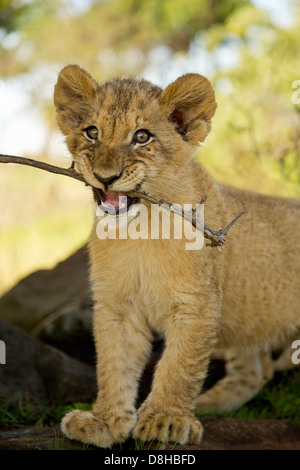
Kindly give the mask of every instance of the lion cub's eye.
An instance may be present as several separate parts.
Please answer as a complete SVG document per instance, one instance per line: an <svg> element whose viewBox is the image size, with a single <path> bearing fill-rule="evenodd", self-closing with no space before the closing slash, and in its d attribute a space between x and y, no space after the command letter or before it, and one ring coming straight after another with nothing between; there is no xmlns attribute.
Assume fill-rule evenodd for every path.
<svg viewBox="0 0 300 470"><path fill-rule="evenodd" d="M143 129L135 132L135 133L133 136L133 143L136 144L145 144L149 142L152 136L152 134L148 131Z"/></svg>
<svg viewBox="0 0 300 470"><path fill-rule="evenodd" d="M98 135L98 129L94 126L89 126L89 127L85 129L84 134L87 139L91 141L95 141L97 139Z"/></svg>

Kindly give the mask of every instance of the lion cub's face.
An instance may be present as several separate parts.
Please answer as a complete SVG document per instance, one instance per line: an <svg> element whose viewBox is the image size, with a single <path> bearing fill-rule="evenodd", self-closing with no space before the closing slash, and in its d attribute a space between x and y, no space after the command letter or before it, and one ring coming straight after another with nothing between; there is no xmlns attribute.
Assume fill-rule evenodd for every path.
<svg viewBox="0 0 300 470"><path fill-rule="evenodd" d="M57 111L58 124L65 136L68 147L74 158L78 171L82 173L86 181L95 188L98 202L111 203L117 211L122 195L132 190L138 189L150 191L154 195L168 194L167 187L175 189L180 183L177 175L190 157L194 147L204 140L210 129L210 122L216 107L213 90L208 80L198 74L189 74L181 77L163 90L147 81L132 78L116 79L101 86L84 70L74 64L66 67L60 72L55 89L54 100ZM128 209L134 200L129 200Z"/></svg>

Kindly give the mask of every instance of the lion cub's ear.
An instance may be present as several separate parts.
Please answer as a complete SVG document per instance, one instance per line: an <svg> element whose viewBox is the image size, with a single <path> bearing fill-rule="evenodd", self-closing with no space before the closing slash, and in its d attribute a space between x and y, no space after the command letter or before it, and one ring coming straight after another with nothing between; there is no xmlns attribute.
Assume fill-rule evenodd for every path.
<svg viewBox="0 0 300 470"><path fill-rule="evenodd" d="M183 139L193 145L197 145L205 139L210 130L211 125L211 121L216 109L216 102L213 88L208 79L200 75L191 73L180 77L174 82L167 86L160 96L159 100L160 104L164 111L168 115L168 119L173 123L177 132L181 135Z"/></svg>
<svg viewBox="0 0 300 470"><path fill-rule="evenodd" d="M54 102L57 112L57 118L58 124L62 131L65 135L69 134L71 130L79 126L84 116L88 113L88 109L94 98L98 85L96 81L92 78L90 74L80 67L76 65L68 65L60 71L54 92Z"/></svg>

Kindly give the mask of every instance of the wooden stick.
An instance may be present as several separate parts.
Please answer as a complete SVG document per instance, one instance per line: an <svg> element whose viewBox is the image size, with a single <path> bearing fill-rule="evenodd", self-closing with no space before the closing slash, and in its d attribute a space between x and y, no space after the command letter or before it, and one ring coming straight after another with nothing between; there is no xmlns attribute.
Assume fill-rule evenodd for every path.
<svg viewBox="0 0 300 470"><path fill-rule="evenodd" d="M76 179L82 182L85 182L83 176L79 173L72 167L67 169L59 167L39 161L28 158L16 156L6 155L0 154L0 163L13 163L25 165L45 170L49 172L62 175L71 177Z"/></svg>
<svg viewBox="0 0 300 470"><path fill-rule="evenodd" d="M190 221L196 229L203 229L204 237L210 240L209 246L222 246L225 242L225 237L229 230L238 219L243 215L244 211L239 213L225 228L217 231L215 231L207 226L199 217L197 220L197 214L196 210L186 211L175 205L162 199L157 198L147 192L137 191L130 191L128 195L133 194L139 197L141 197L153 203L163 205L168 209ZM59 167L39 161L23 157L0 154L0 163L12 163L26 165L47 171L55 174L59 174L73 178L85 183L85 185L89 185L85 180L83 176L74 169L72 164L70 168L63 168ZM205 203L206 197L202 197L200 204Z"/></svg>

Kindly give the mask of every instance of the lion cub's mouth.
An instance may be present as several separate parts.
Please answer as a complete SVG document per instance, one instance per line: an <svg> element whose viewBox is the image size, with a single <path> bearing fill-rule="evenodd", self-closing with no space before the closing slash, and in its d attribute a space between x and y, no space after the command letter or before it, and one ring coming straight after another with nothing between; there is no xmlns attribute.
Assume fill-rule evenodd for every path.
<svg viewBox="0 0 300 470"><path fill-rule="evenodd" d="M139 202L139 199L136 197L130 197L124 193L116 191L104 190L97 188L93 187L94 198L100 209L109 214L118 215L129 211L130 207Z"/></svg>

